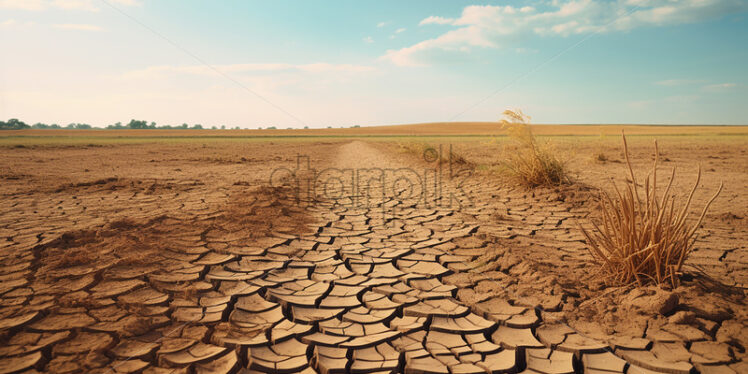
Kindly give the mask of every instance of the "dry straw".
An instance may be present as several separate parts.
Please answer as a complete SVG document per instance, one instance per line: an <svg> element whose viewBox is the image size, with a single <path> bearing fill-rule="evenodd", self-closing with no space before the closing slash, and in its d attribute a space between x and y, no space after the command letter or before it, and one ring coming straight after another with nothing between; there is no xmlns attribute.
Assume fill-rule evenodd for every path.
<svg viewBox="0 0 748 374"><path fill-rule="evenodd" d="M503 163L504 168L521 183L529 187L560 185L569 181L564 161L559 158L553 145L548 142L542 143L538 142L531 130L529 122L530 117L526 115L520 110L505 110L503 114L506 118L500 121L503 129L507 130L509 137L517 142L517 147L507 154Z"/></svg>
<svg viewBox="0 0 748 374"><path fill-rule="evenodd" d="M609 283L626 285L634 283L642 285L651 281L657 284L669 282L673 287L677 286L683 265L691 252L696 238L695 233L700 226L709 207L722 190L722 182L717 191L704 207L697 221L692 226L686 225L693 196L700 182L701 174L700 166L696 181L681 209L676 207L676 198L671 193L671 188L675 175L675 167L661 198L657 196L657 167L659 151L655 140L655 157L653 169L645 180L643 196L637 183L630 160L626 139L624 134L623 143L626 161L630 175L622 192L614 183L615 199L607 192L601 191L600 201L601 223L590 222L593 228L589 232L579 223L579 227L587 240L592 257L602 265L601 271Z"/></svg>

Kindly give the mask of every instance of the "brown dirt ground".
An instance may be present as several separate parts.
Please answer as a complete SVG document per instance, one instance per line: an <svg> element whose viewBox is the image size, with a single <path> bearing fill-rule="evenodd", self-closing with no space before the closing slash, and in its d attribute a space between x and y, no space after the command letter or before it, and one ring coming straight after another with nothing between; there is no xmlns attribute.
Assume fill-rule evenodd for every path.
<svg viewBox="0 0 748 374"><path fill-rule="evenodd" d="M732 344L737 357L746 357L748 346L748 311L745 298L748 282L748 141L745 137L707 138L664 136L659 139L660 161L658 172L661 189L665 186L672 168L676 168L675 192L682 202L695 181L698 167L702 167L702 178L692 204L691 220L695 218L723 180L724 189L709 211L699 231L695 249L686 265L684 282L674 290L655 287L619 287L602 284L580 237L570 242L557 234L538 226L532 216L537 213L550 214L560 208L582 223L595 214L598 188L611 189L612 182L622 186L628 175L620 138L608 137L594 140L554 139L557 152L566 160L574 181L574 185L530 191L514 187L516 183L503 177L498 168L505 140L453 143L453 150L478 167L477 176L496 186L491 198L498 211L492 219L521 232L517 235L485 235L492 242L475 275L456 274L453 281L469 288L464 289L461 295L467 303L481 303L489 293L512 301L538 297L544 306L544 320L560 320L591 337L603 338L611 335L623 337L677 336L700 340L710 336L721 342ZM630 137L629 146L633 167L640 182L644 179L654 160L654 137ZM573 222L564 222L568 232L577 233ZM523 206L520 211L511 211L516 204Z"/></svg>
<svg viewBox="0 0 748 374"><path fill-rule="evenodd" d="M88 305L94 302L80 289L123 273L180 270L169 267L201 251L189 245L207 237L238 237L255 240L269 237L271 232L302 233L310 222L302 210L286 204L292 191L263 187L276 167L294 167L297 153L312 155L312 162L321 165L331 164L340 142L151 144L17 148L0 148L0 195L5 203L1 208L0 233L3 260L0 317L15 316L20 305L34 305L34 311L60 311L69 316L90 307L105 308L109 305ZM598 141L559 140L559 152L567 156L576 183L572 186L526 191L493 171L503 143L479 140L454 143L455 151L477 168L475 177L482 185L473 189L479 201L492 209L492 215L464 213L466 218L485 223L474 237L463 239L466 247L485 247L472 272L450 274L445 280L460 287L456 297L468 305L478 305L497 296L514 303L537 304L544 321L565 321L588 336L608 340L611 335L629 338L689 334L687 342L711 340L730 345L730 354L745 361L748 354L748 313L744 303L748 281L748 142L744 136L710 137L664 136L660 141L663 170L678 165L675 188L681 196L686 193L695 175L695 165L701 162L704 174L693 205L700 208L722 179L726 187L706 217L684 284L675 290L609 287L596 280L585 246L572 224L594 212L595 189L608 186L611 179L620 183L626 176L618 139L603 138ZM653 158L652 137L631 137L630 148L636 171L648 170ZM165 326L151 311L137 311L138 317L117 327L121 334L130 335ZM396 144L376 144L405 163L419 164L413 155L400 153ZM195 290L175 287L186 299ZM76 285L64 280L72 274L78 279ZM251 246L251 242L232 244Z"/></svg>
<svg viewBox="0 0 748 374"><path fill-rule="evenodd" d="M163 268L171 256L179 256L191 238L231 234L243 240L236 245L250 245L253 240L270 236L271 232L301 233L307 230L308 218L293 202L293 192L286 188L266 186L274 167L287 167L305 147L297 144L223 144L207 146L198 144L174 146L152 144L93 147L0 148L0 180L0 194L4 202L0 228L5 266L3 279L10 280L21 274L32 288L53 289L48 295L66 296L58 299L49 297L49 302L63 307L86 302L77 298L58 282L68 276L89 273L104 274L111 270L147 272ZM9 296L3 296L1 316L10 316L26 296ZM320 156L332 146L328 143L314 146ZM12 264L24 264L26 259L31 260L29 265L17 267Z"/></svg>

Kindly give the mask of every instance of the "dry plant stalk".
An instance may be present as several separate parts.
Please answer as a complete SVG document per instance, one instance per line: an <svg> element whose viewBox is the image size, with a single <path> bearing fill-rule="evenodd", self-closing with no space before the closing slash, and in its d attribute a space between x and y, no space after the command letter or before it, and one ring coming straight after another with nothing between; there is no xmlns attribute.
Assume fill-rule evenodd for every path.
<svg viewBox="0 0 748 374"><path fill-rule="evenodd" d="M630 175L623 192L614 184L616 197L615 201L606 191L601 191L600 196L601 225L591 222L593 229L589 231L578 223L580 229L587 240L590 252L595 261L602 265L601 271L610 283L625 285L635 283L640 286L649 281L659 284L669 282L673 287L677 286L682 267L692 250L696 238L695 234L702 222L707 210L722 190L722 182L717 191L704 207L697 221L691 227L687 226L690 205L701 178L701 168L699 167L696 181L681 209L676 209L676 199L671 193L671 188L675 175L675 167L662 197L657 197L657 165L659 157L657 144L655 140L655 159L652 171L645 180L643 197L637 184L630 160L626 139L624 134L623 143L626 161Z"/></svg>
<svg viewBox="0 0 748 374"><path fill-rule="evenodd" d="M502 113L506 118L501 120L502 128L508 131L509 137L518 142L518 148L505 157L504 167L523 184L529 187L561 185L570 182L565 163L557 155L553 146L549 143L542 144L537 141L532 133L529 123L530 117L526 115L520 110L506 110Z"/></svg>

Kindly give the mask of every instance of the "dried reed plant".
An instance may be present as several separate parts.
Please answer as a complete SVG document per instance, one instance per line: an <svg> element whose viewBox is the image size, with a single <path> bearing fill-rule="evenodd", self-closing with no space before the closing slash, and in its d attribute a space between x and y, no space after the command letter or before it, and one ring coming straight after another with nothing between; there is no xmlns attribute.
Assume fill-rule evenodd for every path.
<svg viewBox="0 0 748 374"><path fill-rule="evenodd" d="M526 115L520 110L505 110L502 114L506 117L500 121L503 129L507 130L510 138L515 141L516 146L509 149L503 163L504 168L521 183L529 187L558 185L570 182L565 162L559 157L556 148L549 142L538 142L531 130L529 121L530 117Z"/></svg>
<svg viewBox="0 0 748 374"><path fill-rule="evenodd" d="M592 230L588 230L578 223L580 229L587 240L590 252L594 260L601 265L601 273L607 282L620 285L653 283L660 284L667 282L676 288L684 263L692 251L696 237L695 233L700 226L709 207L722 190L722 182L712 198L707 202L695 223L689 226L687 222L692 200L701 178L701 168L699 167L696 181L681 209L676 207L678 199L670 193L675 174L674 167L662 197L658 198L657 189L657 165L659 157L657 142L655 140L655 158L653 168L644 182L644 190L642 195L631 165L626 138L623 134L623 146L630 177L622 191L614 184L615 200L608 192L600 191L600 205L601 225L591 220Z"/></svg>

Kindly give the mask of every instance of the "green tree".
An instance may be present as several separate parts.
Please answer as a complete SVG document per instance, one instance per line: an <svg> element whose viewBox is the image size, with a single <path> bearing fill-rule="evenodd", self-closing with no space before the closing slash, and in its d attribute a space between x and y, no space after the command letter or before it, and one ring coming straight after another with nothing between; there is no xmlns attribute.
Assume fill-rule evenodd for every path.
<svg viewBox="0 0 748 374"><path fill-rule="evenodd" d="M148 127L147 121L143 120L137 120L131 119L131 120L126 127L130 129L147 129Z"/></svg>
<svg viewBox="0 0 748 374"><path fill-rule="evenodd" d="M26 129L30 128L30 126L23 122L15 118L12 118L5 122L0 121L0 129L11 130Z"/></svg>

